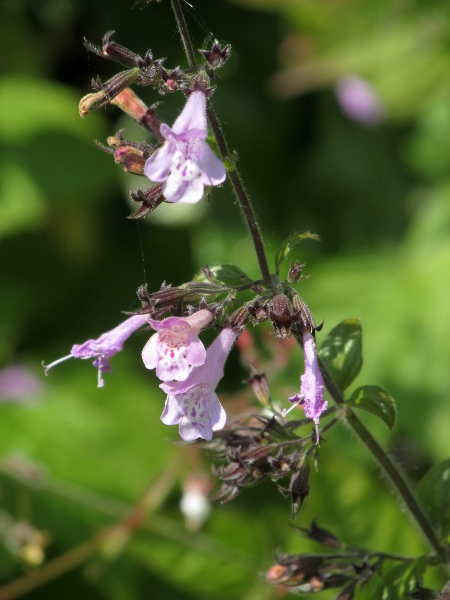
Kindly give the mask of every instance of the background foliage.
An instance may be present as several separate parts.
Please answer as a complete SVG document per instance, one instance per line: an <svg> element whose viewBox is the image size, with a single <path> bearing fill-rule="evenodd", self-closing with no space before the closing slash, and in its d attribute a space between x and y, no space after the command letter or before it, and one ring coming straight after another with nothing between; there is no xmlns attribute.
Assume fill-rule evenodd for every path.
<svg viewBox="0 0 450 600"><path fill-rule="evenodd" d="M274 548L301 553L316 548L289 528L289 504L269 485L247 491L230 505L216 506L201 532L188 532L178 508L182 482L190 473L210 471L200 453L175 446L176 432L160 423L163 395L138 358L146 337L135 337L113 361L114 372L98 391L94 369L80 360L60 366L44 382L40 363L68 354L72 344L95 336L119 323L121 311L136 308L135 289L145 281L153 291L165 280L180 284L205 264L234 263L257 278L254 254L227 185L196 207L164 206L142 224L126 220L131 211L127 189L139 185L93 145L126 125L128 136L142 137L113 107L79 120L77 105L95 74L107 79L115 67L88 53L82 45L83 36L97 44L105 32L115 28L117 41L141 54L150 48L170 65L185 64L168 2L154 3L144 10L118 0L0 0L1 21L0 136L0 362L26 366L41 383L17 402L3 395L0 423L1 519L0 579L4 584L32 568L32 560L18 557L14 523L28 522L48 535L47 558L57 557L123 517L150 484L164 499L155 501L144 526L130 539L121 535L98 542L100 549L82 566L30 593L29 598L141 598L270 599L284 594L266 585L260 575L272 564ZM324 328L318 342L344 317L360 318L364 331L364 367L353 388L368 382L384 386L396 399L400 417L393 434L368 414L366 422L390 447L411 479L417 482L431 465L448 458L450 323L448 304L450 261L450 108L449 96L450 16L446 2L329 0L194 0L186 15L198 49L209 34L233 45L232 57L221 73L214 101L231 147L235 148L271 253L292 230L312 230L320 236L321 243L306 242L294 251L311 276L299 290ZM321 464L297 523L305 527L314 518L350 544L398 553L422 552L424 545L383 484L365 452L344 428L334 428L321 446ZM356 73L371 82L384 106L384 120L378 127L366 127L343 116L334 91L340 77ZM265 360L275 399L282 401L297 389L302 358L294 346L283 360L263 325L254 334L270 344ZM247 375L236 351L221 389L228 413L236 412L252 399L239 383ZM149 103L164 100L160 113L170 124L183 103L179 96L156 97L144 89L141 96ZM442 574L435 573L427 584L442 585Z"/></svg>

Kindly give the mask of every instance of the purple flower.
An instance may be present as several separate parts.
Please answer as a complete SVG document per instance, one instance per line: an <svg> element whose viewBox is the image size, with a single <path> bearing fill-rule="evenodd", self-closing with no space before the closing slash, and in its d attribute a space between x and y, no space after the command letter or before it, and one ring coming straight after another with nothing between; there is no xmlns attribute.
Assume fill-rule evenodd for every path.
<svg viewBox="0 0 450 600"><path fill-rule="evenodd" d="M295 405L299 405L304 408L306 417L311 418L314 422L316 426L317 442L319 438L318 429L320 415L326 410L328 403L324 399L324 384L320 371L314 337L307 329L302 332L303 338L303 345L305 364L305 372L301 377L301 386L299 394L289 398L290 402L296 403L291 409L282 411L284 417Z"/></svg>
<svg viewBox="0 0 450 600"><path fill-rule="evenodd" d="M162 192L167 202L197 203L204 195L204 185L213 186L218 185L225 180L226 172L224 165L214 153L207 143L206 99L204 93L198 90L192 92L183 110L171 128L166 124L161 124L160 131L165 140L163 146L147 159L145 166L145 175L153 182L164 182Z"/></svg>
<svg viewBox="0 0 450 600"><path fill-rule="evenodd" d="M203 365L192 369L186 381L160 384L161 389L168 394L161 418L162 422L167 425L174 425L179 424L179 432L182 439L186 441L192 441L200 437L206 440L212 440L213 432L222 429L226 422L226 414L215 392L215 388L223 375L223 369L228 355L237 337L236 333L231 328L224 328L206 352L206 357Z"/></svg>
<svg viewBox="0 0 450 600"><path fill-rule="evenodd" d="M24 365L18 364L12 364L0 370L0 402L14 401L19 402L27 402L43 393L43 387L42 383L33 373L29 368Z"/></svg>
<svg viewBox="0 0 450 600"><path fill-rule="evenodd" d="M384 114L384 109L374 89L368 82L363 79L353 75L349 75L341 78L338 82L336 88L336 94L338 102L343 113L349 118L367 126L372 126L377 125L382 121Z"/></svg>
<svg viewBox="0 0 450 600"><path fill-rule="evenodd" d="M45 375L54 366L72 357L84 359L94 358L93 364L98 370L98 387L103 387L104 381L102 377L103 373L112 371L109 361L112 356L122 350L124 342L130 337L132 333L148 322L144 316L136 315L129 318L115 328L96 339L92 339L80 344L73 345L70 354L53 362L45 367Z"/></svg>
<svg viewBox="0 0 450 600"><path fill-rule="evenodd" d="M157 331L146 344L142 352L142 359L147 369L156 369L156 376L163 381L185 381L188 377L192 366L194 367L201 366L205 361L206 351L197 334L212 321L213 317L209 310L201 310L188 317L170 317L160 321L148 319L148 323Z"/></svg>

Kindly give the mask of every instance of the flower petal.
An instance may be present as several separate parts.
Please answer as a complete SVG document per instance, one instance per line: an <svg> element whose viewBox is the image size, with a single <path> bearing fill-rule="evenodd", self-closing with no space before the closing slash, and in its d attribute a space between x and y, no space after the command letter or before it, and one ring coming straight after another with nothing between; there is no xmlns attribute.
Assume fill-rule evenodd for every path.
<svg viewBox="0 0 450 600"><path fill-rule="evenodd" d="M213 435L213 431L223 428L226 422L226 414L218 399L213 389L207 384L204 383L199 385L191 387L183 393L175 396L169 396L168 399L176 400L180 412L183 416L180 423L180 435L184 440L189 441L196 439L200 437L206 440L211 440Z"/></svg>
<svg viewBox="0 0 450 600"><path fill-rule="evenodd" d="M175 425L180 423L183 417L183 415L179 407L175 396L168 396L166 400L164 409L162 414L160 418L163 423L167 425Z"/></svg>
<svg viewBox="0 0 450 600"><path fill-rule="evenodd" d="M177 135L191 129L198 129L205 132L207 131L206 114L206 98L202 91L193 91L190 95L182 111L171 128Z"/></svg>
<svg viewBox="0 0 450 600"><path fill-rule="evenodd" d="M204 192L204 187L201 177L197 177L190 181L183 181L178 176L171 173L163 185L162 191L164 196L168 202L178 203L176 202L191 204L196 203L202 199Z"/></svg>
<svg viewBox="0 0 450 600"><path fill-rule="evenodd" d="M156 367L156 376L162 381L184 381L188 378L190 371L189 365L184 355L184 347L182 351L176 352L174 356L167 356L160 358L160 359Z"/></svg>
<svg viewBox="0 0 450 600"><path fill-rule="evenodd" d="M152 181L157 182L165 181L169 175L171 168L173 155L176 150L175 142L169 138L164 143L156 152L147 159L144 169L145 176Z"/></svg>
<svg viewBox="0 0 450 600"><path fill-rule="evenodd" d="M142 353L142 359L144 364L147 369L154 369L157 365L160 356L158 344L158 334L153 334L143 348Z"/></svg>
<svg viewBox="0 0 450 600"><path fill-rule="evenodd" d="M215 186L223 182L226 177L226 170L224 165L220 159L215 154L210 147L207 142L203 142L201 153L198 158L198 165L202 173L202 180L205 185Z"/></svg>
<svg viewBox="0 0 450 600"><path fill-rule="evenodd" d="M186 352L186 358L189 364L193 366L200 366L204 364L206 356L206 350L204 345L198 337L198 336L189 331Z"/></svg>

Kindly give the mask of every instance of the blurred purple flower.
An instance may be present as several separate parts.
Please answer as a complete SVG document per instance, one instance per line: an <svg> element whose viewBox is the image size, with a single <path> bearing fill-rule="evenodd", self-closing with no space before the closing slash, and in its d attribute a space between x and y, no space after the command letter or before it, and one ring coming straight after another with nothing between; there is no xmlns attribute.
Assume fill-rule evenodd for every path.
<svg viewBox="0 0 450 600"><path fill-rule="evenodd" d="M49 370L56 365L71 358L78 358L85 359L94 358L93 364L98 370L98 387L104 387L103 373L112 371L109 361L112 356L122 350L124 342L138 329L148 322L144 316L136 315L127 319L117 327L103 334L99 338L88 340L82 344L77 344L73 345L70 354L53 362L45 367L45 374L47 375Z"/></svg>
<svg viewBox="0 0 450 600"><path fill-rule="evenodd" d="M163 381L185 381L189 375L191 366L200 366L205 362L206 352L205 347L198 337L198 333L212 321L213 317L209 310L201 310L188 317L171 317L158 321L149 318L148 323L157 331L146 344L142 352L142 359L147 369L156 369L156 376Z"/></svg>
<svg viewBox="0 0 450 600"><path fill-rule="evenodd" d="M364 125L369 126L374 126L380 124L384 116L384 108L374 89L368 82L361 78L354 75L349 75L341 78L338 82L335 89L336 94L339 105L342 111L347 117Z"/></svg>
<svg viewBox="0 0 450 600"><path fill-rule="evenodd" d="M206 98L202 91L192 91L183 110L171 128L163 123L160 128L161 133L165 139L163 146L147 159L145 166L145 175L153 182L164 182L162 192L166 200L173 203L196 203L202 199L204 192L204 185L215 186L223 182L226 176L225 167L206 142L207 132L206 109Z"/></svg>
<svg viewBox="0 0 450 600"><path fill-rule="evenodd" d="M320 372L314 336L308 330L304 330L302 334L303 338L303 345L305 364L305 372L301 377L301 385L300 392L289 399L289 401L303 407L305 412L306 417L311 418L316 425L317 441L319 436L318 432L318 428L320 416L327 408L328 402L324 400L324 383ZM282 411L284 417L293 407L291 409Z"/></svg>
<svg viewBox="0 0 450 600"><path fill-rule="evenodd" d="M179 432L182 439L186 441L192 441L200 437L206 440L212 440L213 432L222 429L226 422L226 414L215 392L216 388L224 373L224 366L229 353L237 338L237 334L231 328L224 328L207 350L204 364L191 370L188 378L184 382L166 383L160 384L161 389L168 394L161 418L162 422L168 425L174 425L179 424Z"/></svg>
<svg viewBox="0 0 450 600"><path fill-rule="evenodd" d="M11 401L27 401L32 399L42 393L43 389L42 383L25 365L15 364L3 368L0 372L0 402Z"/></svg>

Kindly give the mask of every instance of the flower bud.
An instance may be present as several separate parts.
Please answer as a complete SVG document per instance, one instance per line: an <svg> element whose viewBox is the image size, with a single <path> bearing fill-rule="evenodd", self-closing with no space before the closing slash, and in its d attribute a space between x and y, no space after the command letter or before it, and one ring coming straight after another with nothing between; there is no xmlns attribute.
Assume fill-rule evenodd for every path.
<svg viewBox="0 0 450 600"><path fill-rule="evenodd" d="M123 146L118 148L114 152L114 159L116 163L121 164L126 172L138 175L144 175L144 169L146 158L144 158L143 153L132 147Z"/></svg>
<svg viewBox="0 0 450 600"><path fill-rule="evenodd" d="M147 108L145 104L140 99L129 87L126 87L110 102L117 106L130 117L137 121L138 121L145 115Z"/></svg>
<svg viewBox="0 0 450 600"><path fill-rule="evenodd" d="M81 117L85 117L90 110L95 110L101 108L110 102L121 92L135 81L139 72L138 67L130 70L124 71L116 75L103 84L99 78L93 80L93 87L99 91L89 94L82 98L79 104L79 112Z"/></svg>
<svg viewBox="0 0 450 600"><path fill-rule="evenodd" d="M137 55L126 48L110 40L116 31L109 31L104 36L102 40L102 47L99 48L89 42L85 38L84 44L87 49L102 57L108 58L125 66L132 67L137 66L138 55Z"/></svg>
<svg viewBox="0 0 450 600"><path fill-rule="evenodd" d="M262 405L266 407L270 407L271 405L270 393L267 379L264 373L255 372L252 376L247 382L251 384L254 393L256 397Z"/></svg>

